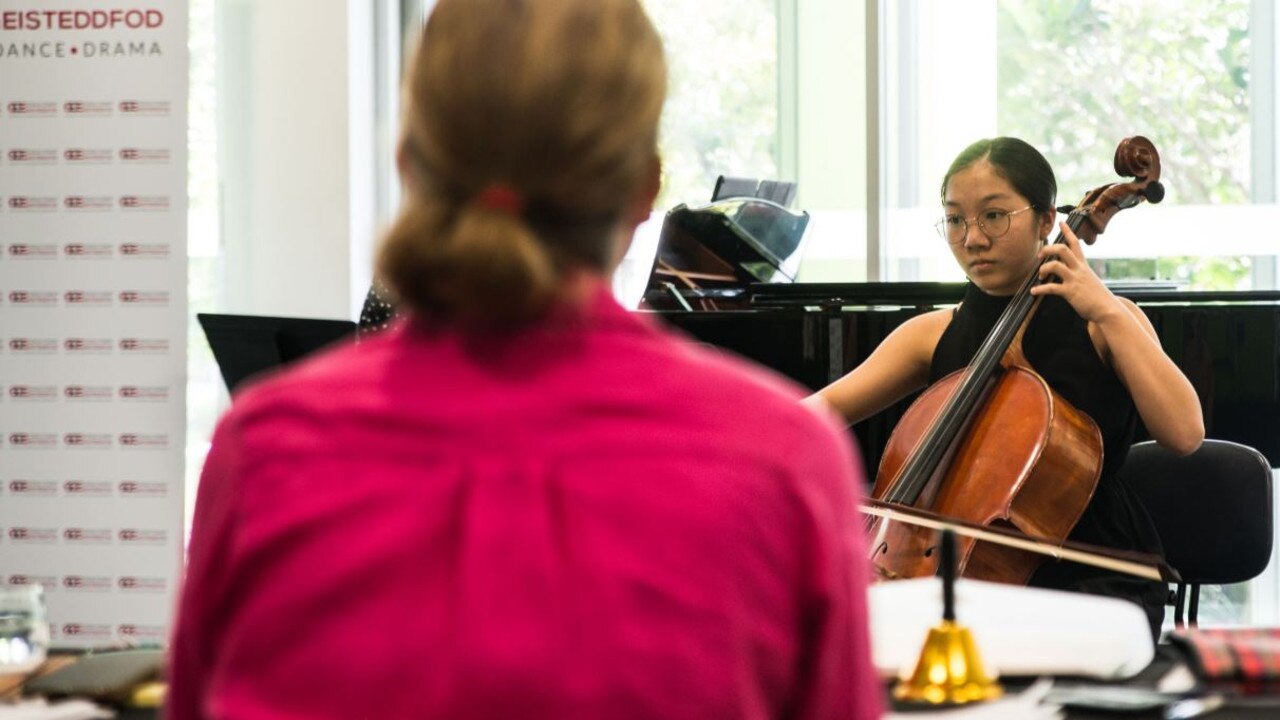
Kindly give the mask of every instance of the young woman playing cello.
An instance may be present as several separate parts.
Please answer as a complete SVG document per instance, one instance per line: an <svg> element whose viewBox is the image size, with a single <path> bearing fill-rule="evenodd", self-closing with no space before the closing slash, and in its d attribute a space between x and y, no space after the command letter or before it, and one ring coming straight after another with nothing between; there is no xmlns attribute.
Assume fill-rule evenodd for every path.
<svg viewBox="0 0 1280 720"><path fill-rule="evenodd" d="M1034 271L1061 280L1038 285L1031 292L1044 298L1026 331L1022 346L1028 360L1054 391L1093 419L1102 432L1104 460L1095 495L1068 539L1117 549L1160 553L1159 537L1138 498L1117 476L1135 432L1135 418L1140 418L1155 441L1183 455L1196 450L1205 435L1199 402L1190 382L1164 353L1147 318L1132 302L1112 294L1086 263L1077 236L1063 223L1064 244L1046 243L1055 221L1056 182L1050 165L1037 150L1017 138L982 139L963 150L942 180L943 217L937 227L970 280L961 305L916 316L897 329L859 366L809 399L829 405L853 424L967 365L1016 291ZM1034 573L1029 584L1120 597L1136 602L1148 613L1154 635L1160 631L1167 589L1164 585L1074 563L1047 562Z"/></svg>

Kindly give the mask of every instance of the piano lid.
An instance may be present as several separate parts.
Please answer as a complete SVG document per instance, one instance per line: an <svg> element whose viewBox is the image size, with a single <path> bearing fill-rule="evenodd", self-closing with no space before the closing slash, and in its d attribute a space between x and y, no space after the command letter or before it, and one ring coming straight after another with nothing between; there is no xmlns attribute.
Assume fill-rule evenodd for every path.
<svg viewBox="0 0 1280 720"><path fill-rule="evenodd" d="M751 283L791 283L796 279L802 255L809 213L792 211L771 201L759 198L734 197L694 208L682 204L669 211L665 217L647 289L641 306L654 309L693 309L690 300L704 309L715 309L717 301L738 297Z"/></svg>

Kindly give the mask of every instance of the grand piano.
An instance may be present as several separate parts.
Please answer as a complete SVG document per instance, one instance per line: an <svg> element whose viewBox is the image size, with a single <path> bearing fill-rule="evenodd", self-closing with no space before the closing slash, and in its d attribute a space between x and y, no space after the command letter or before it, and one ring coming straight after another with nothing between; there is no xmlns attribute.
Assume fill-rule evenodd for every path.
<svg viewBox="0 0 1280 720"><path fill-rule="evenodd" d="M915 314L957 303L963 295L963 283L874 283L814 284L794 282L807 216L764 201L739 199L736 206L715 203L701 208L678 207L667 216L642 308L705 343L733 351L817 390L856 366L896 327ZM1276 468L1280 459L1280 291L1199 292L1130 284L1113 286L1113 291L1136 302L1152 321L1164 349L1190 379L1201 399L1208 437L1239 442L1259 449ZM890 434L914 396L853 427L869 476L873 477ZM764 235L752 230L763 226L773 228ZM738 222L745 215L756 224ZM1139 440L1147 438L1139 427Z"/></svg>

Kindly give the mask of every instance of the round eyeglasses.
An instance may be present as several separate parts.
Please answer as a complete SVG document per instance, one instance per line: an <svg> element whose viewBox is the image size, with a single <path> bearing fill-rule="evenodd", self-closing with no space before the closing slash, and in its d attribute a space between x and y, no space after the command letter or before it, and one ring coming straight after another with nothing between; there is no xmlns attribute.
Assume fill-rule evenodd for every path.
<svg viewBox="0 0 1280 720"><path fill-rule="evenodd" d="M977 227L991 240L1000 237L1008 232L1011 224L1011 217L1035 207L1031 205L1018 210L1010 211L992 208L984 210L972 218L967 219L960 215L952 214L946 215L935 224L938 234L952 244L957 245L962 244L967 236L971 222L976 223Z"/></svg>

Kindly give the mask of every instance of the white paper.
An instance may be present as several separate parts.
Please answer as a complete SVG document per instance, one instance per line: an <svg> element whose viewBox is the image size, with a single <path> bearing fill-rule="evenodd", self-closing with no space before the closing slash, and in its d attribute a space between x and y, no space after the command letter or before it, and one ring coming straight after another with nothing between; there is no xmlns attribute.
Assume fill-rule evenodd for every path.
<svg viewBox="0 0 1280 720"><path fill-rule="evenodd" d="M1010 676L1073 675L1109 679L1131 677L1151 663L1155 652L1146 615L1137 605L1123 600L1075 593L959 579L955 587L957 621L970 629L986 669ZM868 589L874 664L882 675L895 676L914 667L928 630L940 622L942 611L942 588L938 577L881 582Z"/></svg>

